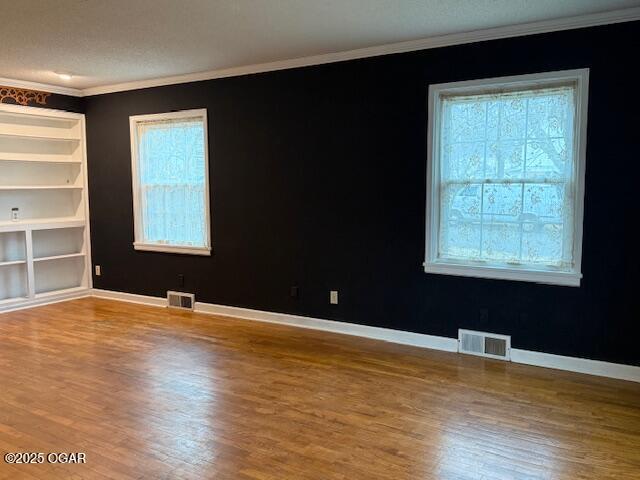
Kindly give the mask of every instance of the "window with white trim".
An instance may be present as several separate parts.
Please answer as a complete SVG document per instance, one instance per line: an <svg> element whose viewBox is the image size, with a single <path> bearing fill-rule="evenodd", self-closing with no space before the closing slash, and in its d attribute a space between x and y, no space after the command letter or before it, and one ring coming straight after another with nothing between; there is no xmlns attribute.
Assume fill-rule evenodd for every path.
<svg viewBox="0 0 640 480"><path fill-rule="evenodd" d="M134 249L186 254L210 255L208 164L207 118L205 109L160 114L130 116L135 232Z"/></svg>
<svg viewBox="0 0 640 480"><path fill-rule="evenodd" d="M429 143L425 272L432 273L527 281L576 286L580 284L585 148L588 81L588 69L436 85L429 88Z"/></svg>

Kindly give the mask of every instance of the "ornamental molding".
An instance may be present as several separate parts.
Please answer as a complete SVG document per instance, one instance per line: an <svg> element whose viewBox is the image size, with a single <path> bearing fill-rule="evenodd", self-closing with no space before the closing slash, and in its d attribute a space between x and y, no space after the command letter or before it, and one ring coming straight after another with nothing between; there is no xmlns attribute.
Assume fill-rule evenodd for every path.
<svg viewBox="0 0 640 480"><path fill-rule="evenodd" d="M0 103L5 103L5 99L13 99L17 104L26 106L30 103L36 103L40 105L46 105L47 98L52 94L50 93L34 90L5 86L0 86Z"/></svg>

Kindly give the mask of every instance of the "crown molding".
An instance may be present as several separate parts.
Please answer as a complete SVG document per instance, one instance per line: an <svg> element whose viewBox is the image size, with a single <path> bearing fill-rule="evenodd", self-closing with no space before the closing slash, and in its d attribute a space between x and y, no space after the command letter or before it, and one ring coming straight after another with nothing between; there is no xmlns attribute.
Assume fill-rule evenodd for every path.
<svg viewBox="0 0 640 480"><path fill-rule="evenodd" d="M84 89L83 94L87 96L191 82L259 73L338 62L398 53L402 53L435 48L498 39L610 24L640 20L640 6L628 9L522 24L426 38L422 39L319 55L203 72L146 80L128 82Z"/></svg>
<svg viewBox="0 0 640 480"><path fill-rule="evenodd" d="M514 37L538 34L640 20L640 6L600 13L569 17L445 35L345 51L264 63L166 77L113 84L79 89L1 78L0 84L8 86L26 88L67 95L82 97L162 86L283 70L400 53Z"/></svg>
<svg viewBox="0 0 640 480"><path fill-rule="evenodd" d="M49 93L59 94L78 97L83 97L83 90L72 88L34 82L20 80L0 77L0 85L9 87L20 88L39 91Z"/></svg>

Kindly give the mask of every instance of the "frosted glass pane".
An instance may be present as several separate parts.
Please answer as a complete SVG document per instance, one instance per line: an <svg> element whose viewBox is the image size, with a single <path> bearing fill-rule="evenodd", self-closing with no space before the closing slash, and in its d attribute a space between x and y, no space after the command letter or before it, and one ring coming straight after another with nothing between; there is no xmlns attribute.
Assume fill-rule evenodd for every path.
<svg viewBox="0 0 640 480"><path fill-rule="evenodd" d="M574 86L480 95L446 96L442 98L440 142L440 197L438 257L460 261L487 262L491 264L528 264L566 268L573 263L573 195L575 179L573 160L574 102Z"/></svg>
<svg viewBox="0 0 640 480"><path fill-rule="evenodd" d="M138 134L140 193L143 242L180 246L201 247L207 246L207 231L205 202L206 186L205 140L204 123L200 118L169 121L143 122L138 124Z"/></svg>

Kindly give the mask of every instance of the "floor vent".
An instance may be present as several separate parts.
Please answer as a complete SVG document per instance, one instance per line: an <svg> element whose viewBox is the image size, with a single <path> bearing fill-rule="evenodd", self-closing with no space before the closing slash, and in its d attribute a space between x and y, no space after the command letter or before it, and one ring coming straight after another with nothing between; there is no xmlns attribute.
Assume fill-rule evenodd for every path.
<svg viewBox="0 0 640 480"><path fill-rule="evenodd" d="M459 329L458 352L505 360L510 360L510 336Z"/></svg>
<svg viewBox="0 0 640 480"><path fill-rule="evenodd" d="M194 294L179 292L171 291L167 291L168 306L171 308L177 308L182 309L193 310L195 301Z"/></svg>

